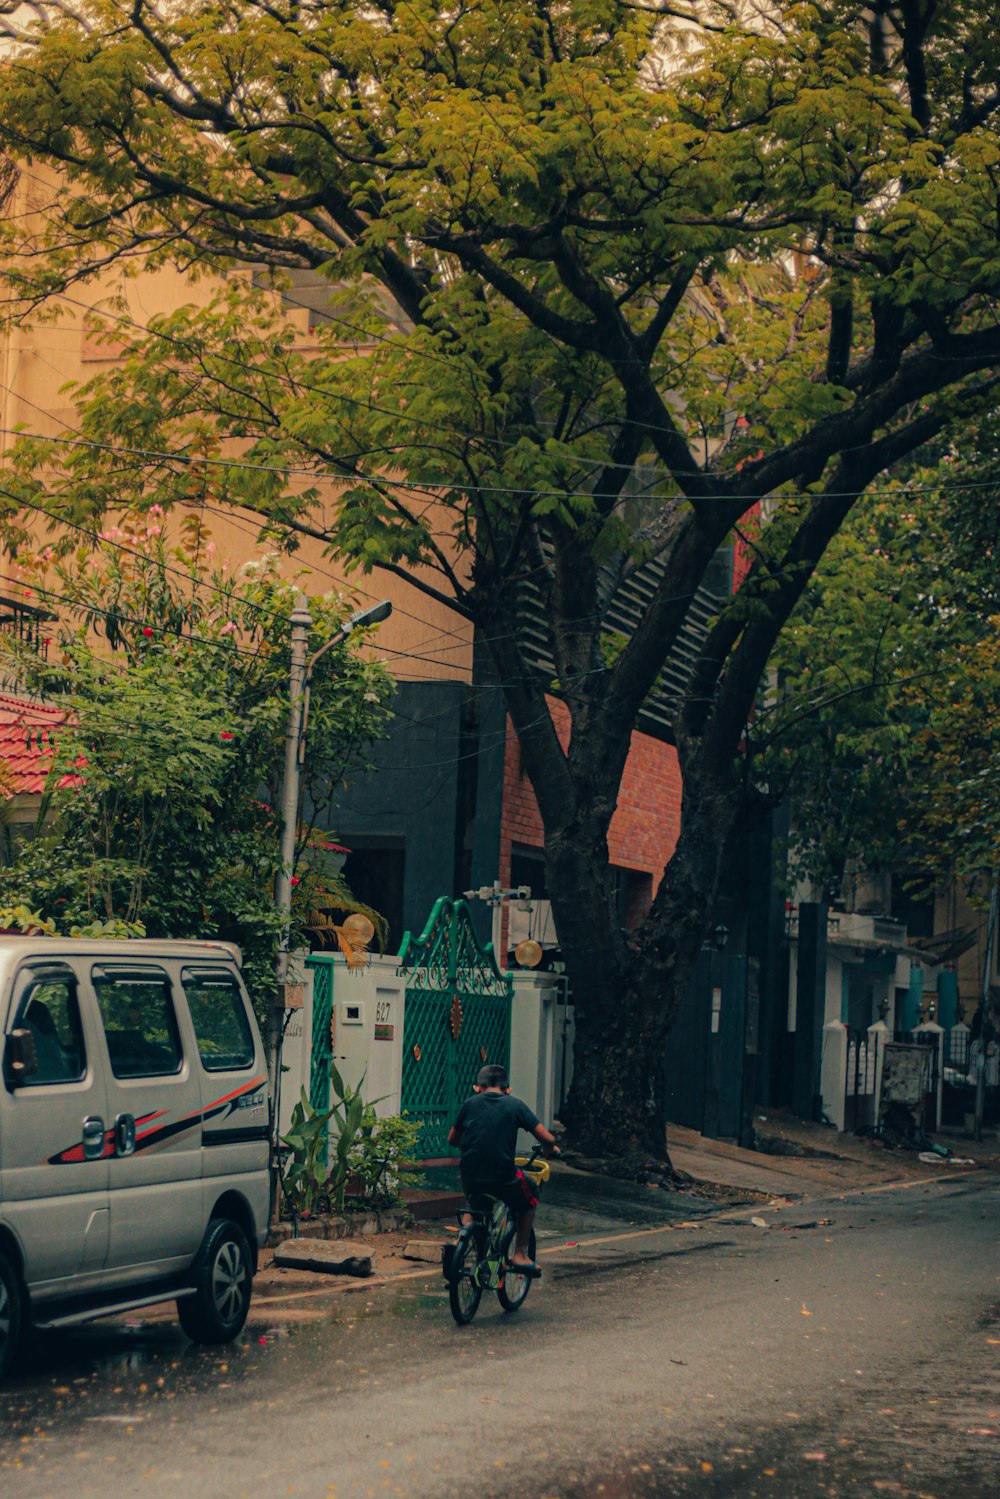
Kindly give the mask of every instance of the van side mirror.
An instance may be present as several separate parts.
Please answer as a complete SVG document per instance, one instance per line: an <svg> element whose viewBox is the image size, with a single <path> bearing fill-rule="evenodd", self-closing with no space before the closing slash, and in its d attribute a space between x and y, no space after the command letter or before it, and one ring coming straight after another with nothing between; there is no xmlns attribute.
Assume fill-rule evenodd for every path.
<svg viewBox="0 0 1000 1499"><path fill-rule="evenodd" d="M5 1051L5 1069L12 1083L16 1087L38 1072L38 1059L34 1035L28 1028L19 1028L8 1034Z"/></svg>

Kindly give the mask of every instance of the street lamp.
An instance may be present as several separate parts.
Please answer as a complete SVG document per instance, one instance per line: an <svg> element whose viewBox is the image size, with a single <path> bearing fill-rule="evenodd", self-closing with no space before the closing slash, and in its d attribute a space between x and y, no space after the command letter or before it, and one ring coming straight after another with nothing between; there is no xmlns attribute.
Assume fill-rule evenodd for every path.
<svg viewBox="0 0 1000 1499"><path fill-rule="evenodd" d="M391 614L393 607L391 600L383 600L365 610L357 611L346 619L336 633L315 652L306 665L301 724L298 736L298 764L300 768L304 760L305 736L308 723L312 676L316 663L331 647L340 642L356 629L383 622Z"/></svg>
<svg viewBox="0 0 1000 1499"><path fill-rule="evenodd" d="M715 951L720 953L724 951L729 937L729 929L724 922L720 921L713 927L710 938L711 946Z"/></svg>
<svg viewBox="0 0 1000 1499"><path fill-rule="evenodd" d="M288 984L289 934L294 859L301 774L312 674L318 659L356 630L385 620L392 612L392 601L384 600L348 616L330 638L306 661L308 634L312 621L306 596L300 592L291 615L289 715L286 734L281 813L280 863L275 882L275 906L284 919L276 965L278 988L267 1026L267 1065L272 1098L276 1098L276 1091L281 1030L280 1013L301 1004L300 986Z"/></svg>

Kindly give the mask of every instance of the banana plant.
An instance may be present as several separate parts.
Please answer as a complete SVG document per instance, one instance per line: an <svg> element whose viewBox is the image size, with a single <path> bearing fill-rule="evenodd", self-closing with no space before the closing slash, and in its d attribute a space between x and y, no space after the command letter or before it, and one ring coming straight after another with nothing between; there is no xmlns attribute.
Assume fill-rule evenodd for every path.
<svg viewBox="0 0 1000 1499"><path fill-rule="evenodd" d="M334 1127L330 1131L333 1149L329 1169L328 1184L331 1206L337 1212L343 1212L346 1189L354 1168L353 1155L361 1137L367 1111L382 1099L365 1101L362 1090L366 1074L362 1074L356 1090L345 1084L335 1064L331 1061L330 1068L331 1088L336 1101L331 1105L330 1116Z"/></svg>
<svg viewBox="0 0 1000 1499"><path fill-rule="evenodd" d="M315 1110L303 1087L300 1099L293 1109L289 1131L280 1138L292 1154L284 1174L283 1185L286 1198L297 1213L308 1215L316 1211L327 1188L329 1172L325 1159L330 1120L334 1109Z"/></svg>

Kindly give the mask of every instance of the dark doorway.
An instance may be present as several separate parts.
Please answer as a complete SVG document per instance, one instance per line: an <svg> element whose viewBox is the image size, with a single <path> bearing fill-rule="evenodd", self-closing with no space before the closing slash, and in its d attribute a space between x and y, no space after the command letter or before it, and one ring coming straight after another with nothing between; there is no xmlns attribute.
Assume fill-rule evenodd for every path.
<svg viewBox="0 0 1000 1499"><path fill-rule="evenodd" d="M343 873L351 892L357 900L373 908L385 917L389 927L387 952L397 953L403 937L403 900L405 861L405 849L401 842L396 846L353 847L345 862Z"/></svg>

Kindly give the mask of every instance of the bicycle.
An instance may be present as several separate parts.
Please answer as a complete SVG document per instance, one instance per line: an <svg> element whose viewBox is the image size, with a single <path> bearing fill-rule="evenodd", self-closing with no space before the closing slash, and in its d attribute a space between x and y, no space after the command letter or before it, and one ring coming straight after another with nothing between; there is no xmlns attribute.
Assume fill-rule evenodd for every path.
<svg viewBox="0 0 1000 1499"><path fill-rule="evenodd" d="M495 1290L504 1312L516 1312L526 1300L533 1276L518 1273L510 1258L516 1238L516 1219L512 1211L500 1199L490 1199L491 1207L465 1210L466 1218L453 1245L447 1246L443 1259L443 1271L448 1284L450 1309L458 1325L470 1324L478 1310L484 1290ZM549 1178L549 1164L542 1157L541 1147L536 1146L529 1156L516 1158L517 1165L536 1190ZM535 1236L533 1229L529 1239L528 1255L533 1262L536 1253Z"/></svg>

